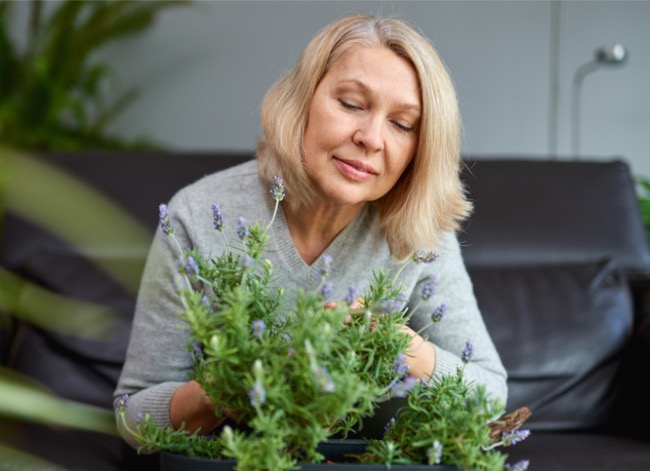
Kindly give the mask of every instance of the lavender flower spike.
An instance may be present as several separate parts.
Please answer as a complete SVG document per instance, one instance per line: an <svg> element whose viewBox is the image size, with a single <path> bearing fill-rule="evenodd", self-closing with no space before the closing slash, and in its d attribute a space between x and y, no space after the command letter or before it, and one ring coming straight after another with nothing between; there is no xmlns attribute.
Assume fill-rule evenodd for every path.
<svg viewBox="0 0 650 471"><path fill-rule="evenodd" d="M424 300L431 298L435 291L435 287L436 279L435 275L431 275L423 285L421 291L421 298Z"/></svg>
<svg viewBox="0 0 650 471"><path fill-rule="evenodd" d="M252 332L255 337L261 338L263 335L266 328L266 325L264 321L260 319L259 319L252 321Z"/></svg>
<svg viewBox="0 0 650 471"><path fill-rule="evenodd" d="M314 373L314 377L320 389L324 392L334 392L336 389L336 385L333 381L329 373L326 368L320 366Z"/></svg>
<svg viewBox="0 0 650 471"><path fill-rule="evenodd" d="M393 369L397 375L401 377L405 376L408 372L409 368L407 361L406 355L402 353L399 353L393 365Z"/></svg>
<svg viewBox="0 0 650 471"><path fill-rule="evenodd" d="M241 266L245 268L248 268L252 267L254 263L254 259L248 255L245 254L240 257L239 263L240 265Z"/></svg>
<svg viewBox="0 0 650 471"><path fill-rule="evenodd" d="M159 212L160 226L165 235L170 235L174 233L173 225L171 225L170 216L168 208L166 204L163 203L159 205Z"/></svg>
<svg viewBox="0 0 650 471"><path fill-rule="evenodd" d="M249 390L249 394L250 404L254 407L260 406L262 404L266 401L266 392L264 388L260 382L256 382L253 387Z"/></svg>
<svg viewBox="0 0 650 471"><path fill-rule="evenodd" d="M275 176L273 182L269 190L275 201L279 202L283 200L286 196L285 191L285 187L282 178Z"/></svg>
<svg viewBox="0 0 650 471"><path fill-rule="evenodd" d="M412 256L413 260L417 263L423 263L428 264L434 262L439 256L438 254L430 251L428 252L417 252Z"/></svg>
<svg viewBox="0 0 650 471"><path fill-rule="evenodd" d="M512 465L507 463L504 469L506 470L513 471L527 471L527 470L529 466L529 461L527 460L521 460Z"/></svg>
<svg viewBox="0 0 650 471"><path fill-rule="evenodd" d="M125 394L118 398L114 401L114 407L119 410L124 410L128 409L128 401L129 397L128 394Z"/></svg>
<svg viewBox="0 0 650 471"><path fill-rule="evenodd" d="M333 282L330 280L326 280L321 288L318 293L325 298L326 298L332 293L334 286L333 287Z"/></svg>
<svg viewBox="0 0 650 471"><path fill-rule="evenodd" d="M348 293L344 300L346 303L350 304L350 305L354 303L357 298L358 298L360 293L358 288L356 286L352 285L348 287Z"/></svg>
<svg viewBox="0 0 650 471"><path fill-rule="evenodd" d="M443 446L438 440L435 440L430 448L426 451L428 463L430 465L435 465L440 464L442 456Z"/></svg>
<svg viewBox="0 0 650 471"><path fill-rule="evenodd" d="M530 434L530 430L525 429L516 430L511 432L506 432L502 434L501 439L501 444L506 447L514 445L526 439Z"/></svg>
<svg viewBox="0 0 650 471"><path fill-rule="evenodd" d="M464 363L468 363L473 359L474 355L474 347L472 342L468 340L466 343L465 349L462 353L461 358Z"/></svg>
<svg viewBox="0 0 650 471"><path fill-rule="evenodd" d="M198 274L199 270L198 264L197 263L195 259L190 255L182 265L185 274L190 275Z"/></svg>
<svg viewBox="0 0 650 471"><path fill-rule="evenodd" d="M244 239L245 237L249 235L249 230L247 226L247 222L245 218L241 215L238 219L237 228L237 233L240 239Z"/></svg>
<svg viewBox="0 0 650 471"><path fill-rule="evenodd" d="M213 216L213 225L216 230L221 232L223 229L224 225L223 216L218 205L216 203L212 203L211 207Z"/></svg>
<svg viewBox="0 0 650 471"><path fill-rule="evenodd" d="M322 259L321 277L326 278L332 273L332 269L331 266L333 261L333 257L331 255L327 254L323 254Z"/></svg>
<svg viewBox="0 0 650 471"><path fill-rule="evenodd" d="M400 398L405 398L410 390L417 384L418 380L412 376L408 376L403 380L398 381L392 385L391 389L394 396Z"/></svg>
<svg viewBox="0 0 650 471"><path fill-rule="evenodd" d="M443 303L435 309L433 313L431 314L431 318L432 322L439 322L443 317L447 309L447 305Z"/></svg>

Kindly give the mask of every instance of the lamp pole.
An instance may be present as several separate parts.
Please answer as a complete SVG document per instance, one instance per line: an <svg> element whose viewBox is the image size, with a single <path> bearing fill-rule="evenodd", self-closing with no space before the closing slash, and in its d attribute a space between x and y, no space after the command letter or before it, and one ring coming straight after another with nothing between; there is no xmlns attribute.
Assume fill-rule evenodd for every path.
<svg viewBox="0 0 650 471"><path fill-rule="evenodd" d="M587 75L595 71L605 65L622 65L626 60L628 55L626 49L620 43L610 47L604 46L596 50L594 60L581 65L575 72L573 77L572 88L571 120L572 124L571 151L573 158L579 158L580 153L581 99L581 90L584 79Z"/></svg>

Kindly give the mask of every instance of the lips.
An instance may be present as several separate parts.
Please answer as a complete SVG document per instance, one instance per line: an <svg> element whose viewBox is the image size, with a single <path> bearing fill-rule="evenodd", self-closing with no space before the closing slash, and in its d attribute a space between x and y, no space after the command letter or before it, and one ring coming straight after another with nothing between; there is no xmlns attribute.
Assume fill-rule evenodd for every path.
<svg viewBox="0 0 650 471"><path fill-rule="evenodd" d="M362 182L370 179L377 174L376 170L371 166L357 160L343 160L335 157L333 160L339 170L344 176L353 181Z"/></svg>
<svg viewBox="0 0 650 471"><path fill-rule="evenodd" d="M370 174L375 175L377 174L376 170L371 166L364 163L356 160L352 160L336 159L346 165L358 171Z"/></svg>

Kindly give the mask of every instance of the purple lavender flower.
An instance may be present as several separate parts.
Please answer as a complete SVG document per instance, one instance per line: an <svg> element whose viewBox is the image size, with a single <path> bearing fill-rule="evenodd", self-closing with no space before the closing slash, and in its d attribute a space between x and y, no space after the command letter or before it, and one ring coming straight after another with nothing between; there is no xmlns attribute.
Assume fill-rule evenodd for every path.
<svg viewBox="0 0 650 471"><path fill-rule="evenodd" d="M266 325L264 321L260 319L259 319L252 321L252 334L256 337L261 338L265 331L266 327Z"/></svg>
<svg viewBox="0 0 650 471"><path fill-rule="evenodd" d="M409 368L406 355L402 353L399 353L393 365L393 369L397 375L401 377L405 376L408 372Z"/></svg>
<svg viewBox="0 0 650 471"><path fill-rule="evenodd" d="M192 345L192 354L195 360L200 360L198 361L203 362L204 356L204 352L203 348L201 344L197 342L193 342Z"/></svg>
<svg viewBox="0 0 650 471"><path fill-rule="evenodd" d="M114 407L119 410L124 410L128 409L128 401L129 397L128 394L125 394L118 398L114 401Z"/></svg>
<svg viewBox="0 0 650 471"><path fill-rule="evenodd" d="M423 285L421 291L421 297L424 301L428 299L434 294L435 290L436 277L432 274Z"/></svg>
<svg viewBox="0 0 650 471"><path fill-rule="evenodd" d="M474 347L472 342L468 340L466 343L464 351L462 353L461 358L464 363L468 363L473 359L474 355Z"/></svg>
<svg viewBox="0 0 650 471"><path fill-rule="evenodd" d="M248 255L246 254L245 254L240 257L239 262L240 266L241 266L245 268L250 268L254 263L254 259Z"/></svg>
<svg viewBox="0 0 650 471"><path fill-rule="evenodd" d="M407 376L407 377L394 383L391 387L392 392L395 397L403 398L407 396L408 392L417 384L418 380L411 376Z"/></svg>
<svg viewBox="0 0 650 471"><path fill-rule="evenodd" d="M512 471L525 471L528 469L529 465L529 461L527 460L521 460L512 465L507 463L504 469Z"/></svg>
<svg viewBox="0 0 650 471"><path fill-rule="evenodd" d="M332 293L333 289L333 282L330 280L324 280L323 285L319 291L319 294L325 298L326 298Z"/></svg>
<svg viewBox="0 0 650 471"><path fill-rule="evenodd" d="M351 304L356 300L360 293L357 287L353 285L352 285L348 287L348 293L344 300L346 303Z"/></svg>
<svg viewBox="0 0 650 471"><path fill-rule="evenodd" d="M321 272L320 270L321 277L326 278L332 273L332 268L331 266L333 261L333 257L332 256L328 254L324 254L322 257L322 263Z"/></svg>
<svg viewBox="0 0 650 471"><path fill-rule="evenodd" d="M514 431L508 432L504 432L501 437L501 444L505 447L514 445L524 440L530 436L530 430L526 429L520 429Z"/></svg>
<svg viewBox="0 0 650 471"><path fill-rule="evenodd" d="M443 303L435 309L431 315L431 318L432 322L438 322L443 318L445 313L447 309L447 305Z"/></svg>
<svg viewBox="0 0 650 471"><path fill-rule="evenodd" d="M439 256L439 255L431 251L427 252L416 252L412 257L413 260L417 263L421 263L428 264L434 262Z"/></svg>
<svg viewBox="0 0 650 471"><path fill-rule="evenodd" d="M240 239L244 239L245 237L249 235L249 230L248 228L246 219L242 216L241 215L238 219L237 228L237 234Z"/></svg>
<svg viewBox="0 0 650 471"><path fill-rule="evenodd" d="M211 312L211 313L215 312L215 308L212 304L209 298L205 293L202 297L201 302L202 305L208 308L209 312ZM218 302L218 297L215 295L214 297L216 302L217 300Z"/></svg>
<svg viewBox="0 0 650 471"><path fill-rule="evenodd" d="M250 404L254 407L260 406L262 404L266 401L266 392L264 388L260 382L256 382L253 387L249 390L249 394Z"/></svg>
<svg viewBox="0 0 650 471"><path fill-rule="evenodd" d="M169 211L167 205L163 203L159 205L159 214L160 226L165 235L170 235L174 233L173 227L171 224Z"/></svg>
<svg viewBox="0 0 650 471"><path fill-rule="evenodd" d="M278 202L282 201L286 197L285 191L285 187L282 178L275 176L272 184L270 188L270 192L273 196L274 200Z"/></svg>
<svg viewBox="0 0 650 471"><path fill-rule="evenodd" d="M213 216L213 224L214 228L218 231L222 231L224 226L223 216L218 205L216 203L212 203L211 207Z"/></svg>
<svg viewBox="0 0 650 471"><path fill-rule="evenodd" d="M140 423L144 420L145 416L146 415L141 412L139 412L135 415L135 419L136 423Z"/></svg>
<svg viewBox="0 0 650 471"><path fill-rule="evenodd" d="M429 465L433 465L440 464L442 456L443 449L443 445L436 439L426 453L428 462Z"/></svg>
<svg viewBox="0 0 650 471"><path fill-rule="evenodd" d="M381 302L381 307L385 313L391 313L399 311L403 309L405 304L408 299L406 292L399 292L394 298L388 299Z"/></svg>
<svg viewBox="0 0 650 471"><path fill-rule="evenodd" d="M192 256L188 256L184 263L182 264L182 268L184 272L188 275L198 274L199 269L198 265L196 261Z"/></svg>

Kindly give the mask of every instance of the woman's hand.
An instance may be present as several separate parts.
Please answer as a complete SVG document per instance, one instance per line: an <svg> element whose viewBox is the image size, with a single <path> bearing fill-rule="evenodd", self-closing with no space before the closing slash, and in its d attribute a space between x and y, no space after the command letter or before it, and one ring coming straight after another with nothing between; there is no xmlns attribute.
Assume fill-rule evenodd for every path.
<svg viewBox="0 0 650 471"><path fill-rule="evenodd" d="M409 375L420 379L424 379L428 380L433 374L435 368L436 358L436 354L434 345L423 338L408 326L404 325L401 330L411 337L410 345L405 353L409 370Z"/></svg>
<svg viewBox="0 0 650 471"><path fill-rule="evenodd" d="M359 295L350 305L350 310L357 310L363 308L363 304L364 298ZM336 309L340 303L331 301L324 304L325 309ZM352 319L351 315L348 313L346 316L344 322L346 326Z"/></svg>
<svg viewBox="0 0 650 471"><path fill-rule="evenodd" d="M404 325L401 330L411 337L409 349L405 352L409 369L409 375L421 379L428 379L433 375L436 359L436 354L434 345L426 341L418 334L409 327ZM350 308L354 310L363 308L364 299L360 296L355 299ZM327 302L324 308L333 309L338 308L338 303L334 302ZM349 313L346 322L351 319Z"/></svg>
<svg viewBox="0 0 650 471"><path fill-rule="evenodd" d="M204 435L209 433L222 423L228 416L230 419L230 413L225 406L218 415L216 414L217 408L210 400L203 389L197 381L192 380L178 387L171 399L169 412L172 425L177 430L182 427L187 431L191 433L200 429L199 434Z"/></svg>

